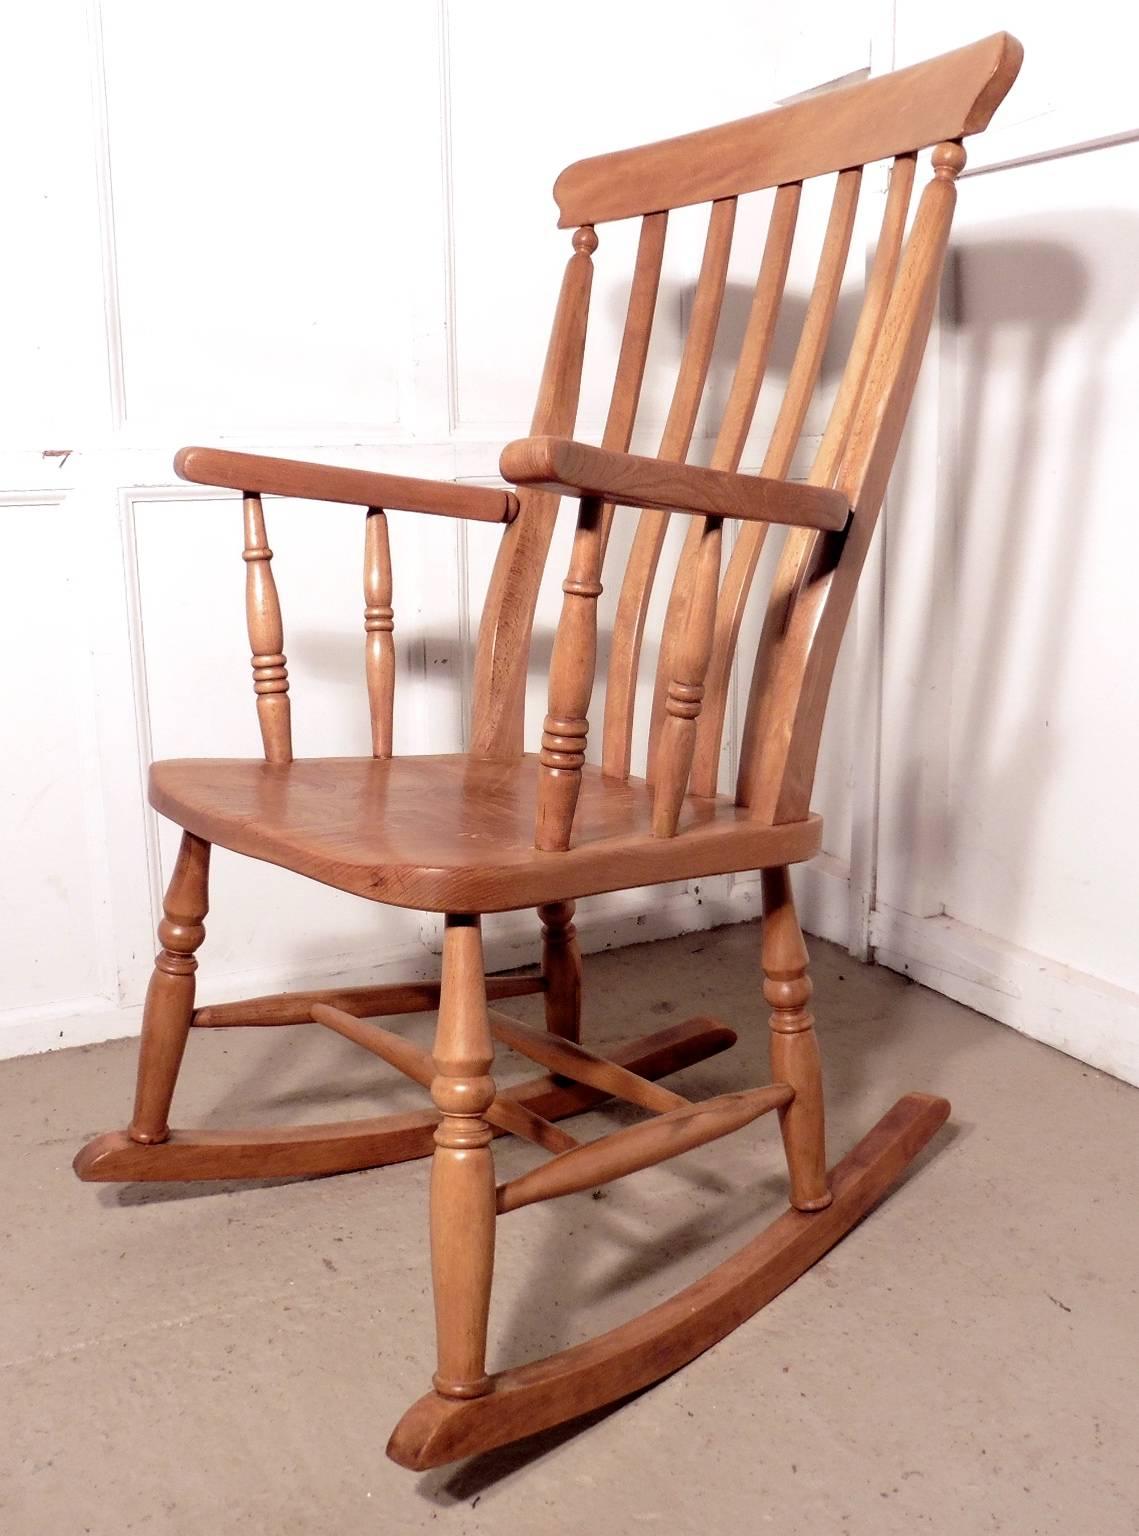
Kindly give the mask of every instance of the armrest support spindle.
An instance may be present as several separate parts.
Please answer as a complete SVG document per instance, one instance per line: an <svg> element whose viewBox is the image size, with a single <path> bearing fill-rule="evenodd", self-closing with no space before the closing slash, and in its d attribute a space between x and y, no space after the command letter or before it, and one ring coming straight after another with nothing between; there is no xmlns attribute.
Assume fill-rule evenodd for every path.
<svg viewBox="0 0 1139 1536"><path fill-rule="evenodd" d="M283 626L278 595L271 568L272 552L268 543L261 499L258 494L246 493L244 497L244 560L246 564L246 613L258 717L265 756L269 762L286 763L292 760L291 722L287 660L283 650Z"/></svg>
<svg viewBox="0 0 1139 1536"><path fill-rule="evenodd" d="M392 605L393 585L387 517L381 508L371 507L367 513L365 535L364 592L365 665L371 725L372 751L374 758L385 759L392 757L395 673L394 618Z"/></svg>

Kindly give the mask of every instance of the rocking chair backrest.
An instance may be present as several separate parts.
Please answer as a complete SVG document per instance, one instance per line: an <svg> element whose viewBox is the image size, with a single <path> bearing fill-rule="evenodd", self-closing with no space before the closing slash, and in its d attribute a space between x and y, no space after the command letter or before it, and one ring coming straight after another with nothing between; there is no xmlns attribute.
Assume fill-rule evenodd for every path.
<svg viewBox="0 0 1139 1536"><path fill-rule="evenodd" d="M597 223L640 215L641 234L603 447L624 452L631 441L655 309L669 209L710 202L708 231L685 344L657 457L682 462L688 453L719 322L739 195L777 188L751 310L711 461L714 469L737 470L759 394L788 269L803 180L835 173L832 207L794 361L760 473L786 479L818 377L848 256L864 164L894 158L883 223L853 343L809 482L843 491L853 512L840 533L791 529L777 569L755 665L740 756L736 801L767 822L795 821L807 813L825 707L838 648L907 413L934 308L964 152L958 140L983 129L1017 76L1021 45L1002 33L923 64L734 123L574 164L555 183L561 226L575 228L533 422L534 435L572 436L579 395ZM660 649L649 736L649 779L659 771L663 721L670 714L697 722L690 792L714 795L731 668L745 605L766 532L764 523L744 522L721 582L721 519L692 516L670 596ZM503 535L476 652L472 750L480 756L509 757L522 751L524 690L534 609L559 502L554 493L524 489L519 515ZM642 510L620 592L610 651L603 742L603 771L619 781L629 776L635 693L643 630L670 513ZM583 505L578 538L603 553L613 509ZM903 244L918 151L933 145L933 172ZM588 701L593 662L588 646L576 690ZM575 596L595 594L570 572ZM693 665L704 683L693 692Z"/></svg>

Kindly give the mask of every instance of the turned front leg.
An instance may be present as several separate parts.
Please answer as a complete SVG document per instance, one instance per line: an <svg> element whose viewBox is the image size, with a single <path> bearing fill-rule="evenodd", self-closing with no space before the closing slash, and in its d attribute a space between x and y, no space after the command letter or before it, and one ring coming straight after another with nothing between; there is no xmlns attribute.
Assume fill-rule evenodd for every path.
<svg viewBox="0 0 1139 1536"><path fill-rule="evenodd" d="M763 912L762 949L765 999L773 1009L770 1020L770 1051L773 1080L791 1085L796 1097L779 1111L781 1130L789 1169L792 1206L803 1211L818 1211L832 1203L826 1176L825 1126L820 1054L809 1006L813 986L808 975L809 957L797 917L787 867L762 871Z"/></svg>
<svg viewBox="0 0 1139 1536"><path fill-rule="evenodd" d="M537 908L542 925L542 970L546 985L545 996L546 1027L551 1034L576 1042L581 1038L582 963L573 920L576 905L573 901L547 903Z"/></svg>
<svg viewBox="0 0 1139 1536"><path fill-rule="evenodd" d="M145 1001L134 1110L129 1130L130 1139L143 1144L164 1142L169 1133L167 1119L191 1021L195 993L196 951L205 937L204 919L208 910L208 879L210 844L185 831L164 901L164 916L158 927L159 951Z"/></svg>
<svg viewBox="0 0 1139 1536"><path fill-rule="evenodd" d="M438 1362L433 1385L444 1396L462 1398L478 1397L491 1389L484 1365L495 1239L496 1199L491 1128L483 1117L495 1099L495 1085L490 1073L494 1051L487 1015L480 919L470 915L446 916L439 1018L433 1054L436 1075L431 1084L432 1099L443 1117L436 1131L432 1171L430 1228Z"/></svg>

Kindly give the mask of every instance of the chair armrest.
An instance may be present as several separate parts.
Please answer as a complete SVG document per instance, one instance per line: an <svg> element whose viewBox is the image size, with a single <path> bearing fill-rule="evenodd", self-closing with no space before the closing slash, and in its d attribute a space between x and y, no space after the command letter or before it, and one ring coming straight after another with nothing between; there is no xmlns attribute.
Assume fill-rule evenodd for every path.
<svg viewBox="0 0 1139 1536"><path fill-rule="evenodd" d="M439 515L493 523L510 523L518 513L518 499L510 492L484 487L408 477L193 446L182 448L173 459L177 475L189 481L243 491Z"/></svg>
<svg viewBox="0 0 1139 1536"><path fill-rule="evenodd" d="M502 477L513 483L576 496L595 496L616 504L839 531L845 526L850 509L846 496L837 490L604 450L565 438L536 437L510 442L500 457Z"/></svg>

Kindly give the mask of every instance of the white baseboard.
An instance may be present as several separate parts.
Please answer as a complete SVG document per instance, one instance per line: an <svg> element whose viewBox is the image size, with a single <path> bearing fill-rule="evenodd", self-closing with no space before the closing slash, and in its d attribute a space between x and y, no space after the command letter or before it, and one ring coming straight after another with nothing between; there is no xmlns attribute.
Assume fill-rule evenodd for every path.
<svg viewBox="0 0 1139 1536"><path fill-rule="evenodd" d="M665 887L616 893L580 902L576 920L581 948L587 954L755 919L760 913L759 875L693 881L688 887ZM202 1004L283 991L370 985L437 977L442 923L425 916L422 931L422 947L404 947L370 966L347 960L318 975L263 968L237 974L211 975L207 954L199 975L198 1001ZM28 1009L0 1012L0 1060L138 1035L141 1025L141 1006L121 1006L106 997L89 997ZM840 862L825 856L797 870L794 877L804 925L808 932L845 944L848 919L847 876ZM485 921L487 972L505 970L538 961L541 931L534 911L489 916Z"/></svg>
<svg viewBox="0 0 1139 1536"><path fill-rule="evenodd" d="M1092 1066L1139 1086L1139 996L945 917L916 918L892 908L880 908L872 915L871 934L878 962ZM582 949L587 954L758 918L761 904L758 874L695 882L689 887L625 892L580 903L576 920ZM90 997L0 1014L0 1060L138 1035L142 1008L119 1006L104 997ZM431 920L425 919L422 947L404 947L369 967L346 960L320 975L266 969L211 977L207 961L201 973L199 1001L208 1002L281 991L426 979L439 975L438 944ZM850 920L848 871L841 861L825 855L795 870L794 880L803 926L809 933L843 945L848 943ZM498 971L536 962L539 954L539 928L535 913L527 911L486 919L487 971Z"/></svg>
<svg viewBox="0 0 1139 1536"><path fill-rule="evenodd" d="M24 1009L11 1009L0 1012L0 1060L4 1060L136 1035L141 1029L142 1006L123 1007L101 995Z"/></svg>
<svg viewBox="0 0 1139 1536"><path fill-rule="evenodd" d="M801 927L809 934L849 948L854 937L851 933L850 866L833 855L823 853L807 864L795 867L792 875Z"/></svg>
<svg viewBox="0 0 1139 1536"><path fill-rule="evenodd" d="M27 1009L0 1011L0 1060L139 1035L142 1018L142 1005L124 1006L104 997L90 997ZM207 958L199 974L197 1003L204 1004L284 991L342 987L428 979L438 975L438 961L425 950L403 948L371 966L347 963L318 974L302 974L279 967L211 977Z"/></svg>
<svg viewBox="0 0 1139 1536"><path fill-rule="evenodd" d="M877 961L1029 1036L1130 1083L1139 1085L1139 995L1014 945L945 916L917 918L885 906L873 913L871 931Z"/></svg>

